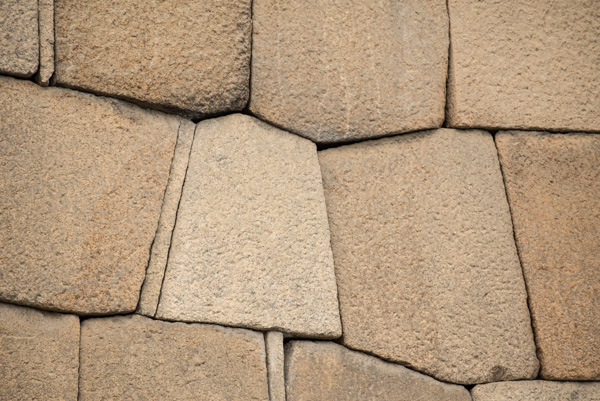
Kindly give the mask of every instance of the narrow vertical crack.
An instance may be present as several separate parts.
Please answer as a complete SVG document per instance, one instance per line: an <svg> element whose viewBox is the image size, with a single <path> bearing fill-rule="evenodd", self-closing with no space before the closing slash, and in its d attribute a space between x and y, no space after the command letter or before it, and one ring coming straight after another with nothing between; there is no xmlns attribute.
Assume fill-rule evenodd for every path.
<svg viewBox="0 0 600 401"><path fill-rule="evenodd" d="M448 43L446 80L445 95L444 116L444 120L441 127L445 128L448 127L448 116L449 94L449 89L451 69L452 49L451 26L450 11L449 0L446 0L446 9L448 25Z"/></svg>
<svg viewBox="0 0 600 401"><path fill-rule="evenodd" d="M78 357L78 365L77 386L77 401L81 400L80 399L81 379L81 365L82 333L82 324L83 322L81 318L79 318L79 336Z"/></svg>
<svg viewBox="0 0 600 401"><path fill-rule="evenodd" d="M248 88L248 99L246 105L241 112L245 114L252 115L250 111L250 106L252 94L252 71L253 49L253 44L254 22L253 18L254 14L253 7L254 9L254 1L252 0L250 2L250 32L249 41L250 39L249 47L249 51L250 55L249 60Z"/></svg>

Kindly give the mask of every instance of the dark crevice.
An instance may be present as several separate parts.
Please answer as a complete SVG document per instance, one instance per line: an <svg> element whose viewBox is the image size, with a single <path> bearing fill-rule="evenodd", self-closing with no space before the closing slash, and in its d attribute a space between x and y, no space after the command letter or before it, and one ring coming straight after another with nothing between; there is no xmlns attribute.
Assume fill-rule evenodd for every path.
<svg viewBox="0 0 600 401"><path fill-rule="evenodd" d="M447 71L446 80L445 93L444 100L445 98L444 115L444 120L441 127L448 127L448 106L449 102L448 100L451 63L452 53L451 27L450 13L449 8L449 2L450 1L446 0L446 9L448 24L448 42L447 65Z"/></svg>
<svg viewBox="0 0 600 401"><path fill-rule="evenodd" d="M84 319L80 318L79 335L78 357L78 364L77 385L77 401L81 400L80 399L81 377L81 352L82 346L81 348L82 340L82 324Z"/></svg>
<svg viewBox="0 0 600 401"><path fill-rule="evenodd" d="M245 114L250 114L250 106L252 94L252 70L253 48L253 41L254 23L253 19L254 11L253 12L254 5L254 1L251 1L250 8L250 55L249 59L248 90L248 100L245 106L241 112Z"/></svg>

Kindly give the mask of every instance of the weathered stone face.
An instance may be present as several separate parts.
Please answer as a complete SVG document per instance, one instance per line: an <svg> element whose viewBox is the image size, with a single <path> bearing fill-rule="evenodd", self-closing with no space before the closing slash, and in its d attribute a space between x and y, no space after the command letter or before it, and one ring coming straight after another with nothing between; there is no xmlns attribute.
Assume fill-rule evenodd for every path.
<svg viewBox="0 0 600 401"><path fill-rule="evenodd" d="M270 401L286 401L284 370L284 350L283 335L279 332L271 331L266 333L265 334L265 342L267 357L267 362L269 386L269 393Z"/></svg>
<svg viewBox="0 0 600 401"><path fill-rule="evenodd" d="M30 308L0 303L0 400L53 400L76 401L78 392L79 338L80 330L78 317L49 312L42 312Z"/></svg>
<svg viewBox="0 0 600 401"><path fill-rule="evenodd" d="M85 320L82 324L81 339L80 401L137 399L142 400L165 400L169 399L188 400L206 399L223 401L230 400L268 400L268 394L264 339L262 334L241 329L233 329L208 325L160 322L145 317L135 315Z"/></svg>
<svg viewBox="0 0 600 401"><path fill-rule="evenodd" d="M322 401L331 400L430 401L472 401L469 393L464 387L439 382L431 378L398 365L388 363L371 356L349 350L340 345L329 342L291 341L286 347L286 376L287 380L286 391L288 401L305 400Z"/></svg>
<svg viewBox="0 0 600 401"><path fill-rule="evenodd" d="M252 95L249 109L259 117L317 142L340 142L415 130L440 127L444 119L444 113L448 42L448 21L445 0L414 0L373 2L369 0L361 0L342 3L299 0L276 2L269 0L255 0L253 4Z"/></svg>
<svg viewBox="0 0 600 401"><path fill-rule="evenodd" d="M315 145L307 140L272 127L253 118L242 115L233 115L201 122L197 126L157 313L157 317L169 320L198 321L266 330L275 329L284 332L317 337L338 337L341 333L336 287L327 218L321 179Z"/></svg>
<svg viewBox="0 0 600 401"><path fill-rule="evenodd" d="M560 380L600 380L600 261L598 257L600 251L600 135L582 134L554 134L530 132L500 132L496 139L513 218L516 239L528 288L530 306L541 365L540 378Z"/></svg>
<svg viewBox="0 0 600 401"><path fill-rule="evenodd" d="M484 384L474 387L472 391L473 401L560 401L571 400L600 401L600 383L566 382L536 381L522 381Z"/></svg>
<svg viewBox="0 0 600 401"><path fill-rule="evenodd" d="M390 360L406 364L442 380L464 384L535 377L538 367L526 299L526 292L514 242L510 216L492 135L481 131L436 130L329 149L319 153L329 218L340 303L344 344L352 348L369 352Z"/></svg>
<svg viewBox="0 0 600 401"><path fill-rule="evenodd" d="M39 62L38 10L38 0L2 0L0 3L0 74L6 74L21 77L30 77L36 72Z"/></svg>
<svg viewBox="0 0 600 401"><path fill-rule="evenodd" d="M130 312L135 310L158 220L180 119L157 112L148 112L122 102L62 89L40 87L30 82L0 77L0 108L2 115L0 122L0 219L0 299L8 302L82 314L104 314Z"/></svg>
<svg viewBox="0 0 600 401"><path fill-rule="evenodd" d="M481 127L494 128L570 130L575 131L600 131L600 26L600 2L592 0L521 1L517 0L448 0L451 31L450 74L448 93L447 121L450 127L465 128Z"/></svg>
<svg viewBox="0 0 600 401"><path fill-rule="evenodd" d="M243 109L248 101L251 28L251 0L155 1L144 2L143 8L136 0L90 0L83 2L72 0L55 0L56 18L56 78L58 84L137 101L160 108L177 109L195 116Z"/></svg>

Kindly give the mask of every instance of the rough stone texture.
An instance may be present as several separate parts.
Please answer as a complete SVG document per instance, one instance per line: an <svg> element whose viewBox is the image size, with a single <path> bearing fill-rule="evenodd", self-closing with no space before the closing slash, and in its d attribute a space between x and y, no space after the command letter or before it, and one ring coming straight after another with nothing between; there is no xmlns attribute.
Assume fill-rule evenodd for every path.
<svg viewBox="0 0 600 401"><path fill-rule="evenodd" d="M538 367L526 299L526 291L513 237L511 220L492 135L481 131L460 131L441 129L329 149L319 153L330 225L341 311L344 344L408 365L442 380L464 384L535 377Z"/></svg>
<svg viewBox="0 0 600 401"><path fill-rule="evenodd" d="M541 366L540 377L547 379L570 380L600 380L600 260L598 256L600 252L600 135L580 134L553 134L530 132L505 132L497 134L496 139L513 218L516 239L528 289L531 312Z"/></svg>
<svg viewBox="0 0 600 401"><path fill-rule="evenodd" d="M170 1L152 0L145 2L142 8L137 0L56 0L56 78L58 84L143 102L160 108L179 109L193 116L243 109L247 103L249 94L249 74L251 31L251 0L188 0Z"/></svg>
<svg viewBox="0 0 600 401"><path fill-rule="evenodd" d="M356 0L348 2L329 2L298 0L285 1L255 0L253 6L252 92L250 110L263 119L318 142L338 142L386 135L414 130L440 127L444 119L448 42L448 20L445 0L413 0L373 2L369 0Z"/></svg>
<svg viewBox="0 0 600 401"><path fill-rule="evenodd" d="M265 334L265 342L267 357L267 361L269 392L269 401L286 401L284 370L284 353L283 334L279 332L271 331L266 333Z"/></svg>
<svg viewBox="0 0 600 401"><path fill-rule="evenodd" d="M277 129L251 117L238 114L201 122L197 127L164 281L156 317L171 320L198 321L319 337L338 337L341 333L337 293L324 196L315 145L307 140Z"/></svg>
<svg viewBox="0 0 600 401"><path fill-rule="evenodd" d="M157 112L148 112L123 102L56 88L42 88L31 82L0 77L0 108L2 115L0 122L0 271L0 300L48 309L87 314L105 314L135 311L160 211L180 119Z"/></svg>
<svg viewBox="0 0 600 401"><path fill-rule="evenodd" d="M268 401L268 391L264 341L263 334L241 329L232 329L209 325L159 322L142 316L126 316L85 320L82 324L81 343L80 401L123 400L190 400L207 399L219 401L232 400L259 400Z"/></svg>
<svg viewBox="0 0 600 401"><path fill-rule="evenodd" d="M522 1L518 0L448 0L451 25L450 78L448 88L447 122L452 127L476 127L600 131L600 29L600 2L595 0Z"/></svg>
<svg viewBox="0 0 600 401"><path fill-rule="evenodd" d="M39 59L38 14L38 0L2 0L0 3L0 74L5 74L14 75L20 77L30 77L35 73L38 67Z"/></svg>
<svg viewBox="0 0 600 401"><path fill-rule="evenodd" d="M472 391L473 401L563 401L567 400L572 401L600 401L600 383L564 382L536 381L525 381L494 383L475 386Z"/></svg>
<svg viewBox="0 0 600 401"><path fill-rule="evenodd" d="M51 78L54 72L54 0L39 0L39 41L40 45L39 62L39 70L35 81L42 86L48 86Z"/></svg>
<svg viewBox="0 0 600 401"><path fill-rule="evenodd" d="M173 230L175 223L188 163L195 130L195 124L184 120L180 125L177 142L174 154L158 226L152 246L149 262L140 297L137 313L148 316L155 317L160 291L164 276Z"/></svg>
<svg viewBox="0 0 600 401"><path fill-rule="evenodd" d="M75 316L34 310L30 308L0 303L0 400L49 400L76 401L78 391L79 319Z"/></svg>
<svg viewBox="0 0 600 401"><path fill-rule="evenodd" d="M469 393L464 387L439 382L432 378L410 370L404 367L386 362L371 356L349 350L338 344L326 342L291 341L286 348L286 388L288 401L302 400L323 401L335 400L424 401L472 401Z"/></svg>

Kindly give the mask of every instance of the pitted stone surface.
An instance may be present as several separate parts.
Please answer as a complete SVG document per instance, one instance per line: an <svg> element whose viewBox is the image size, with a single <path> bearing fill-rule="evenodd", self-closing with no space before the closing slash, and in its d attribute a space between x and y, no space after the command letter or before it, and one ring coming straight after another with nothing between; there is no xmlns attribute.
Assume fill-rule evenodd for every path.
<svg viewBox="0 0 600 401"><path fill-rule="evenodd" d="M39 62L38 12L38 0L2 0L0 3L0 74L6 74L21 77L30 77L36 72Z"/></svg>
<svg viewBox="0 0 600 401"><path fill-rule="evenodd" d="M40 311L25 307L0 303L0 400L47 400L76 401L78 390L79 341L79 320L76 316Z"/></svg>
<svg viewBox="0 0 600 401"><path fill-rule="evenodd" d="M137 315L84 320L82 324L81 342L80 401L117 400L133 399L138 400L190 400L207 399L220 401L237 400L255 400L268 401L268 394L264 339L262 334L242 329L233 329L210 325L161 322Z"/></svg>
<svg viewBox="0 0 600 401"><path fill-rule="evenodd" d="M30 82L0 76L0 108L2 115L0 122L0 280L0 300L48 309L86 314L104 314L130 312L135 310L158 220L180 119L157 112L148 112L123 102L56 88L42 88Z"/></svg>
<svg viewBox="0 0 600 401"><path fill-rule="evenodd" d="M410 370L404 367L380 360L372 356L349 350L338 344L327 342L291 341L286 347L286 355L287 401L301 400L324 401L334 400L425 401L472 401L469 392L461 386L439 382L432 378Z"/></svg>
<svg viewBox="0 0 600 401"><path fill-rule="evenodd" d="M319 337L338 337L341 333L336 286L324 196L315 145L307 140L272 127L254 118L238 114L201 122L197 127L157 313L161 319L206 322Z"/></svg>
<svg viewBox="0 0 600 401"><path fill-rule="evenodd" d="M475 386L472 390L473 401L576 401L600 401L600 383L568 382L562 382L540 381L524 381L493 383Z"/></svg>
<svg viewBox="0 0 600 401"><path fill-rule="evenodd" d="M448 88L447 119L449 126L462 128L485 127L489 128L540 129L574 131L600 131L600 27L600 1L590 0L522 1L517 0L448 0L451 25L450 77Z"/></svg>
<svg viewBox="0 0 600 401"><path fill-rule="evenodd" d="M328 149L319 153L330 225L340 304L344 344L415 368L442 380L464 384L535 377L538 367L526 299L526 291L513 237L511 220L493 138L486 132L441 129Z"/></svg>
<svg viewBox="0 0 600 401"><path fill-rule="evenodd" d="M42 86L48 86L51 78L54 72L54 0L39 0L39 41L40 45L39 66L39 70L35 81Z"/></svg>
<svg viewBox="0 0 600 401"><path fill-rule="evenodd" d="M255 0L253 6L252 92L250 110L261 118L317 142L339 142L386 135L414 130L440 127L444 119L448 42L448 20L445 0L414 0L373 2L369 0L357 0L349 2L329 2L298 0L285 1Z"/></svg>
<svg viewBox="0 0 600 401"><path fill-rule="evenodd" d="M243 109L248 102L251 29L251 0L191 0L169 1L153 0L145 2L142 8L137 0L90 0L83 2L75 0L56 0L56 76L58 84L85 90L138 101L160 108L176 109L195 116Z"/></svg>
<svg viewBox="0 0 600 401"><path fill-rule="evenodd" d="M586 134L553 134L530 132L500 132L496 139L514 223L515 235L529 294L529 302L541 365L540 376L545 379L568 380L600 380L600 260L598 256L600 252L600 135Z"/></svg>

